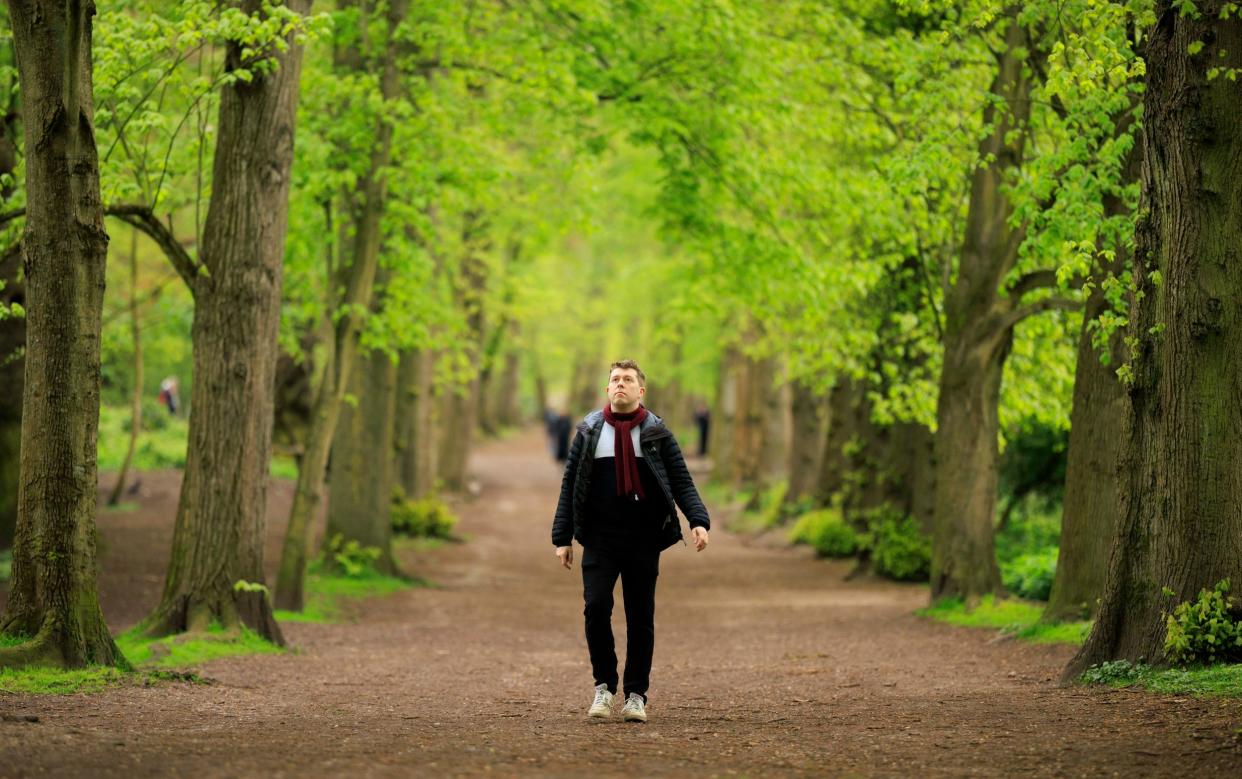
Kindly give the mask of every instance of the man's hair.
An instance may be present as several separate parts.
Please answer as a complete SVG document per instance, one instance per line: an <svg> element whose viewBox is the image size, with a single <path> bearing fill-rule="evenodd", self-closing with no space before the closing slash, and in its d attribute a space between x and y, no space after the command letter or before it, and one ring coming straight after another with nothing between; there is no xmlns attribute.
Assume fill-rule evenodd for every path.
<svg viewBox="0 0 1242 779"><path fill-rule="evenodd" d="M637 374L638 382L641 387L645 387L645 374L639 366L637 362L631 359L627 359L617 361L611 364L609 371L610 378L612 371L617 369L634 370Z"/></svg>

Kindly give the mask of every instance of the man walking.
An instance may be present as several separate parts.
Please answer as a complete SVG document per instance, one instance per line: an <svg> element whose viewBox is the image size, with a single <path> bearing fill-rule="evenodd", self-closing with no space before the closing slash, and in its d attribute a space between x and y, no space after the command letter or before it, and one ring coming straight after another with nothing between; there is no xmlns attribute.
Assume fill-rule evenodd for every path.
<svg viewBox="0 0 1242 779"><path fill-rule="evenodd" d="M707 546L710 519L694 485L675 437L661 419L644 408L645 376L635 361L626 360L612 363L607 388L608 405L589 414L578 427L568 457L551 537L561 564L569 570L573 557L572 539L582 543L585 630L595 683L595 697L588 713L591 717L610 717L618 684L617 661L611 623L614 584L621 578L627 630L623 720L645 722L648 685L654 644L655 589L660 552L683 538L674 505L686 515L696 550L701 551Z"/></svg>

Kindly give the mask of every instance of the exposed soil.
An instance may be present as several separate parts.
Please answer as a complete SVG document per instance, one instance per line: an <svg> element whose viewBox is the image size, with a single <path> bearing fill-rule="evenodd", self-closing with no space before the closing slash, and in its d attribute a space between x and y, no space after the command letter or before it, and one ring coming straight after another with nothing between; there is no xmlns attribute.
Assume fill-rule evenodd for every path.
<svg viewBox="0 0 1242 779"><path fill-rule="evenodd" d="M407 568L438 585L364 602L354 624L284 626L296 654L216 660L200 670L216 682L210 686L170 683L71 697L0 696L0 777L267 776L616 775L1049 776L1238 776L1242 758L1233 730L1242 724L1242 703L1130 692L1059 688L1055 680L1072 650L996 641L991 633L945 626L911 616L925 601L925 588L866 580L842 581L847 568L715 530L704 554L678 545L662 556L654 665L647 725L586 719L592 684L582 626L580 572L559 569L548 538L560 474L536 431L482 447L474 459L483 497L461 508L466 543L403 555ZM176 501L177 474L145 474L136 512L103 513L101 596L109 623L119 630L132 624L158 601ZM272 564L291 495L288 483L271 490ZM624 620L618 609L614 622L620 651L624 648ZM13 721L34 714L39 722Z"/></svg>

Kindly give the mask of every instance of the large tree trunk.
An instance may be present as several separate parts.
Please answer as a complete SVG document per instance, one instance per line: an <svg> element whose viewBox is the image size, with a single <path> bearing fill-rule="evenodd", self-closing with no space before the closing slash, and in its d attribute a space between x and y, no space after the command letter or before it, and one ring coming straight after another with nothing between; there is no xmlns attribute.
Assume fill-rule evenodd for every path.
<svg viewBox="0 0 1242 779"><path fill-rule="evenodd" d="M1070 678L1092 664L1115 659L1162 661L1166 611L1222 579L1242 583L1242 415L1237 406L1242 393L1242 356L1236 346L1242 338L1242 269L1235 250L1242 242L1237 208L1242 197L1242 90L1228 78L1207 79L1208 67L1242 68L1242 20L1220 18L1221 2L1199 3L1196 17L1181 14L1173 1L1157 3L1157 22L1147 38L1142 201L1136 234L1135 283L1143 295L1132 303L1129 337L1137 340L1122 439L1117 526L1100 610L1090 637L1066 670ZM1204 54L1188 54L1190 45L1207 40Z"/></svg>
<svg viewBox="0 0 1242 779"><path fill-rule="evenodd" d="M143 373L143 361L141 343L141 325L138 316L137 229L131 229L130 262L130 289L129 304L134 354L134 381L131 406L131 428L127 451L108 501L108 505L115 506L120 502L129 469L131 465L142 423Z"/></svg>
<svg viewBox="0 0 1242 779"><path fill-rule="evenodd" d="M408 498L421 498L433 493L437 471L435 438L433 424L434 394L434 353L428 349L417 351L409 351L402 354L398 370L397 411L397 481Z"/></svg>
<svg viewBox="0 0 1242 779"><path fill-rule="evenodd" d="M1088 298L1078 345L1067 457L1065 491L1057 567L1043 621L1052 622L1079 619L1095 615L1108 568L1100 563L1107 558L1116 523L1117 507L1117 446L1121 437L1125 405L1124 390L1115 372L1122 358L1122 333L1115 333L1108 344L1109 363L1103 363L1098 349L1093 345L1091 325L1109 306L1101 283L1095 283ZM1141 164L1141 141L1137 140L1128 157L1122 181L1127 184L1138 180ZM1127 247L1117 246L1113 261L1104 271L1117 278L1131 263ZM1112 195L1105 200L1105 215L1116 216L1126 213L1129 207L1119 195Z"/></svg>
<svg viewBox="0 0 1242 779"><path fill-rule="evenodd" d="M847 376L840 376L829 392L827 418L825 424L824 444L814 487L815 504L826 507L839 498L849 466L849 459L846 452L846 446L856 433L859 425L858 408L859 382Z"/></svg>
<svg viewBox="0 0 1242 779"><path fill-rule="evenodd" d="M108 238L104 226L93 124L91 35L94 6L91 2L43 3L8 0L24 110L27 211L23 245L28 309L19 498L10 595L0 623L0 633L27 638L23 643L0 649L0 667L39 665L77 667L89 664L126 664L109 634L97 601L95 536L97 431L99 409L101 312Z"/></svg>
<svg viewBox="0 0 1242 779"><path fill-rule="evenodd" d="M339 535L343 541L357 541L361 546L378 548L381 553L376 563L378 570L389 575L398 574L398 569L392 554L390 513L392 484L396 390L396 367L384 352L374 351L357 357L357 364L351 374L351 392L358 400L357 405L343 404L333 442L325 546Z"/></svg>
<svg viewBox="0 0 1242 779"><path fill-rule="evenodd" d="M735 346L730 345L723 352L719 366L716 405L712 410L709 431L709 456L713 465L713 479L721 484L732 485L736 454L734 447L735 430L739 404L737 375L740 356Z"/></svg>
<svg viewBox="0 0 1242 779"><path fill-rule="evenodd" d="M354 217L355 223L346 291L340 306L345 312L337 326L333 352L317 393L304 455L300 466L277 578L276 601L278 608L301 611L304 603L304 580L310 542L310 526L319 514L330 448L355 359L362 322L361 312L369 309L378 265L382 218L387 190L386 170L391 158L393 128L391 116L381 116L377 121L376 134L368 170L360 181ZM405 16L409 0L391 0L387 12L388 42L384 50L380 88L381 97L390 101L399 97L400 81L396 65L397 43L391 36ZM359 57L358 68L366 67Z"/></svg>
<svg viewBox="0 0 1242 779"><path fill-rule="evenodd" d="M1031 67L1024 59L1031 42L1013 11L1006 20L1005 46L991 90L1001 103L989 102L982 118L993 131L982 141L979 153L980 164L973 169L966 229L956 280L945 298L944 349L938 396L935 459L936 497L932 539L931 593L933 600L948 596L974 597L1002 591L994 547L993 528L998 478L999 395L1004 365L1012 344L1014 300L998 296L1001 283L1017 258L1023 234L1011 224L1012 207L1004 190L1005 175L1021 165L1030 105Z"/></svg>
<svg viewBox="0 0 1242 779"><path fill-rule="evenodd" d="M440 426L442 440L440 474L444 488L450 492L463 492L467 486L469 457L476 428L480 426L478 417L482 392L482 369L488 347L485 343L485 315L484 306L488 280L487 267L482 256L487 244L486 221L480 213L474 212L466 215L463 231L465 251L456 285L458 303L463 310L467 335L463 345L467 363L477 371L463 385L447 389Z"/></svg>
<svg viewBox="0 0 1242 779"><path fill-rule="evenodd" d="M515 427L521 423L521 415L518 402L519 396L519 384L521 380L520 365L520 354L516 348L510 348L505 354L500 375L502 379L493 390L493 403L492 412L499 426L508 428Z"/></svg>
<svg viewBox="0 0 1242 779"><path fill-rule="evenodd" d="M816 479L824 448L824 417L825 405L822 396L800 381L794 381L791 390L792 431L788 462L788 488L785 502L792 504L812 499L815 487Z"/></svg>
<svg viewBox="0 0 1242 779"><path fill-rule="evenodd" d="M266 591L238 583L263 584L266 498L273 424L274 392L289 184L301 68L301 47L290 41L286 51L270 51L277 69L222 88L210 204L203 230L201 261L207 273L194 277L195 315L192 329L194 369L186 466L175 525L171 559L161 603L143 624L151 635L245 625L271 641L284 643ZM247 66L243 42L229 42L225 67L231 70ZM251 15L262 13L262 2L247 0L238 7ZM288 7L302 15L310 9L307 0L291 0Z"/></svg>

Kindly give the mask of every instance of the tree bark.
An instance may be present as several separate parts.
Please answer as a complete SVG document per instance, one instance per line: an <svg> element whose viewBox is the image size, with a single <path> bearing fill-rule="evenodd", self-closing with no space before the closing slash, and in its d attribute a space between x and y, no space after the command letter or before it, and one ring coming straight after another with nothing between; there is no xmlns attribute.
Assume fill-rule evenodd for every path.
<svg viewBox="0 0 1242 779"><path fill-rule="evenodd" d="M434 491L437 470L434 428L432 424L434 405L434 354L431 350L407 351L401 355L398 371L397 410L397 480L407 497L416 499L426 497Z"/></svg>
<svg viewBox="0 0 1242 779"><path fill-rule="evenodd" d="M950 596L976 597L1003 590L995 556L993 531L998 477L999 395L1005 360L1010 352L1014 320L1010 318L1016 301L998 295L1003 279L1016 262L1023 233L1011 224L1012 207L1003 189L1006 174L1021 165L1030 109L1030 66L1023 59L1032 42L1013 11L1006 21L1005 44L991 90L1000 102L989 102L982 118L994 130L980 143L979 164L973 169L966 228L956 281L946 295L942 369L939 384L935 454L936 497L932 539L931 594L933 600Z"/></svg>
<svg viewBox="0 0 1242 779"><path fill-rule="evenodd" d="M1175 2L1159 2L1144 52L1146 69L1142 195L1136 232L1134 274L1141 297L1132 301L1129 337L1136 340L1123 429L1118 488L1119 513L1100 610L1089 638L1065 672L1070 679L1092 664L1115 659L1162 663L1166 611L1225 578L1242 583L1242 418L1237 403L1242 394L1242 359L1237 348L1241 334L1242 269L1236 251L1242 240L1237 208L1242 192L1242 95L1236 82L1223 76L1208 81L1207 68L1242 69L1242 21L1220 18L1221 2L1199 3L1196 18L1180 13ZM1187 49L1196 42L1206 42L1202 54L1191 55Z"/></svg>
<svg viewBox="0 0 1242 779"><path fill-rule="evenodd" d="M1100 563L1107 558L1116 523L1117 507L1117 446L1121 438L1125 406L1124 389L1115 372L1122 359L1122 333L1115 333L1107 346L1109 359L1106 365L1092 341L1091 323L1109 307L1101 284L1096 283L1088 298L1078 345L1067 456L1065 491L1057 567L1048 603L1042 618L1046 623L1094 617L1103 589L1107 567ZM1141 164L1141 142L1138 138L1127 159L1122 181L1127 184L1138 180ZM1117 278L1131 264L1128 250L1121 245L1104 272ZM1105 216L1117 216L1128 212L1128 204L1117 194L1105 199Z"/></svg>
<svg viewBox="0 0 1242 779"><path fill-rule="evenodd" d="M468 464L472 441L477 427L483 376L479 369L463 385L447 389L440 428L443 433L440 466L440 475L444 489L450 492L462 492L467 486ZM486 221L480 213L475 212L466 215L463 231L463 243L466 248L456 286L458 300L463 310L467 336L462 346L468 365L481 367L485 354L485 317L484 304L488 281L487 268L482 255L486 248Z"/></svg>
<svg viewBox="0 0 1242 779"><path fill-rule="evenodd" d="M134 354L134 382L132 403L130 436L126 454L107 504L113 506L119 504L124 488L128 471L131 465L142 423L143 367L141 340L141 325L138 317L137 230L131 229L130 261L130 299L129 304Z"/></svg>
<svg viewBox="0 0 1242 779"><path fill-rule="evenodd" d="M186 466L175 524L171 560L161 602L142 625L149 635L204 630L216 624L229 628L244 624L272 642L284 644L266 591L238 584L263 584L267 488L273 424L274 393L289 188L301 67L301 47L290 40L287 50L267 53L276 61L276 70L222 88L210 203L203 229L201 260L204 271L188 279L196 301L192 330L194 369ZM226 51L226 69L240 69L251 56L243 42L230 41ZM263 12L259 0L246 0L237 6L250 15ZM300 15L310 11L307 0L290 0L289 7Z"/></svg>
<svg viewBox="0 0 1242 779"><path fill-rule="evenodd" d="M822 397L800 380L792 383L791 411L792 417L792 431L787 469L788 473L788 489L786 493L786 503L794 504L813 498L817 473L824 450L824 415L825 405Z"/></svg>
<svg viewBox="0 0 1242 779"><path fill-rule="evenodd" d="M390 117L382 116L377 121L376 134L368 170L359 183L358 200L354 215L355 227L346 292L341 304L345 312L337 326L331 364L324 374L317 394L304 456L300 465L277 577L276 602L279 608L301 610L304 603L304 580L310 542L310 526L319 514L330 448L355 359L362 322L361 313L369 308L378 266L382 216L384 212L387 189L386 169L391 159L393 127ZM391 0L387 12L387 27L390 38L382 56L381 95L386 101L399 97L400 82L396 61L398 45L391 37L405 16L409 0ZM359 57L357 68L366 67Z"/></svg>
<svg viewBox="0 0 1242 779"><path fill-rule="evenodd" d="M108 237L104 225L93 123L92 38L93 3L76 1L54 4L8 0L23 106L26 161L27 216L23 243L28 307L18 512L9 600L0 621L0 634L25 637L26 642L0 649L0 667L126 665L109 633L98 604L95 538L101 318Z"/></svg>
<svg viewBox="0 0 1242 779"><path fill-rule="evenodd" d="M396 367L384 352L374 351L357 357L357 364L351 374L351 394L357 398L357 405L343 404L333 442L325 546L339 535L345 541L357 541L361 546L378 548L381 553L375 565L380 572L393 576L399 573L392 551L390 515L394 443L393 437L396 396Z"/></svg>

